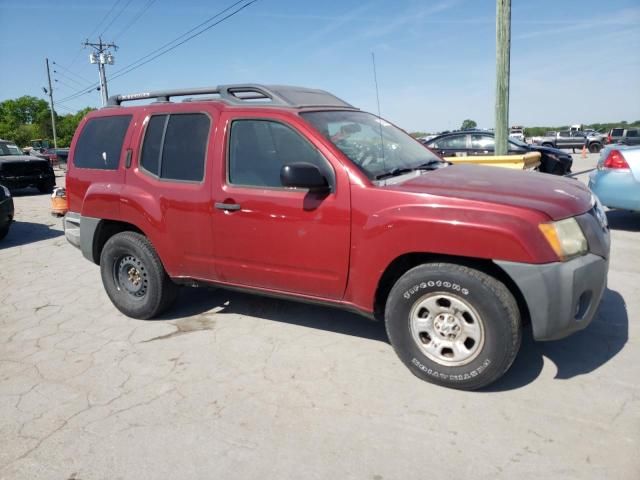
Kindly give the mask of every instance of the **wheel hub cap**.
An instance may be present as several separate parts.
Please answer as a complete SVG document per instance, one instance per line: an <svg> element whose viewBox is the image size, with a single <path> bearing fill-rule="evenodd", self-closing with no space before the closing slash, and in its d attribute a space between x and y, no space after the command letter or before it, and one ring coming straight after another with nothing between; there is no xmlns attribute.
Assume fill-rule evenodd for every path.
<svg viewBox="0 0 640 480"><path fill-rule="evenodd" d="M417 300L410 312L410 328L413 339L420 349L427 357L435 362L445 366L459 366L467 364L477 357L482 349L485 340L484 325L480 316L473 306L465 299L453 294L441 292L433 292L426 295Z"/></svg>

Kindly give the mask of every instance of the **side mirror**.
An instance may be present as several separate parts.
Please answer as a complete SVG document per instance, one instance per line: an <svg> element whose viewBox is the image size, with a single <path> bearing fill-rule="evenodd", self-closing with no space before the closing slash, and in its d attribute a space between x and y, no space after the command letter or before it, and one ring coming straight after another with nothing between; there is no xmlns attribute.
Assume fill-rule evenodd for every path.
<svg viewBox="0 0 640 480"><path fill-rule="evenodd" d="M321 191L329 190L329 185L326 178L320 171L318 167L312 164L303 162L285 164L281 169L280 176L282 185L286 187L297 188L305 188L310 190Z"/></svg>

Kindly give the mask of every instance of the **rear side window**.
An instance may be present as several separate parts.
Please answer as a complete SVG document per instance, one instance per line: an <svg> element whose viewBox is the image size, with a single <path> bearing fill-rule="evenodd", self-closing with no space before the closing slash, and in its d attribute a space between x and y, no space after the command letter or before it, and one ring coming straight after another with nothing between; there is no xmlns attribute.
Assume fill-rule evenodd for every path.
<svg viewBox="0 0 640 480"><path fill-rule="evenodd" d="M131 121L132 115L118 115L120 116L99 117L88 120L83 129L75 147L73 158L74 165L78 168L113 170L118 168L125 135Z"/></svg>
<svg viewBox="0 0 640 480"><path fill-rule="evenodd" d="M190 114L155 115L150 118L145 135L141 156L141 166L146 170L159 178L186 181L199 181L203 180L207 144L210 128L210 120L208 116L200 113Z"/></svg>
<svg viewBox="0 0 640 480"><path fill-rule="evenodd" d="M611 135L614 136L622 136L624 131L624 129L619 128L615 128L611 130Z"/></svg>

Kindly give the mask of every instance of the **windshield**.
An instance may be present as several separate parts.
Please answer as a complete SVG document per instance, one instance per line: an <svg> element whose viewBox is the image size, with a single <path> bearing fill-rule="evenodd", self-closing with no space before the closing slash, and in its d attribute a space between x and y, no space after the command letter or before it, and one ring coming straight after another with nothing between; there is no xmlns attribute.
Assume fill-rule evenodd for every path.
<svg viewBox="0 0 640 480"><path fill-rule="evenodd" d="M0 143L0 155L23 155L22 151L17 145L8 143Z"/></svg>
<svg viewBox="0 0 640 480"><path fill-rule="evenodd" d="M441 163L441 159L417 141L398 128L383 120L369 113L348 111L301 112L302 117L310 123L339 149L371 179L376 179L389 172L400 172L409 171L434 162Z"/></svg>

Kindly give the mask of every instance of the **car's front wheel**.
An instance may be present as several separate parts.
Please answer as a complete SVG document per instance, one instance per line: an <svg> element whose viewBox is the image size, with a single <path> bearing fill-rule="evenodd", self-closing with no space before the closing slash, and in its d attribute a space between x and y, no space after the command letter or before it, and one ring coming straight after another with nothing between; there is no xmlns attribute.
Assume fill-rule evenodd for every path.
<svg viewBox="0 0 640 480"><path fill-rule="evenodd" d="M386 302L385 319L388 336L398 356L415 375L424 380L437 384L458 389L473 390L488 385L502 376L511 365L519 349L521 338L521 325L519 309L513 296L504 284L481 271L459 265L446 263L423 264L408 271L400 278L392 289Z"/></svg>
<svg viewBox="0 0 640 480"><path fill-rule="evenodd" d="M100 257L100 267L103 284L110 299L116 308L129 317L140 319L148 319L158 315L172 304L177 295L178 286L171 281L166 272L158 255L149 240L144 236L135 232L126 231L113 235L105 244Z"/></svg>

